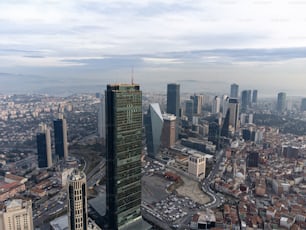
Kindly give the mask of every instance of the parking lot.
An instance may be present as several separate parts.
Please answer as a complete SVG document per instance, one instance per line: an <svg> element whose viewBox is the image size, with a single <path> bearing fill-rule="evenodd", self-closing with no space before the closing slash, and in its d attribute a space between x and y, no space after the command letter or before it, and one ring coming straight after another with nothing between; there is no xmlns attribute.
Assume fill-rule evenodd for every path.
<svg viewBox="0 0 306 230"><path fill-rule="evenodd" d="M147 164L143 171L142 184L142 199L146 212L170 226L177 225L186 224L187 219L189 220L192 215L199 210L205 209L204 204L210 201L210 198L201 191L198 182L190 179L181 175L179 176L184 180L184 185L180 186L176 191L170 194L166 192L166 188L172 184L173 182L163 177L163 173L167 170L162 166L153 162Z"/></svg>
<svg viewBox="0 0 306 230"><path fill-rule="evenodd" d="M169 181L165 179L160 176L149 174L151 175L143 175L142 180L142 200L146 201L146 202L151 204L159 201L166 198L169 194L166 191L166 187L168 183L169 185Z"/></svg>

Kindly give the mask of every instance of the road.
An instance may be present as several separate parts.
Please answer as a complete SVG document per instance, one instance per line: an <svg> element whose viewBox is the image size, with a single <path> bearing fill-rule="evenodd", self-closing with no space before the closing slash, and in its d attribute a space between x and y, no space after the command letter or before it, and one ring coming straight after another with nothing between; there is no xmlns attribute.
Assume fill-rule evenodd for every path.
<svg viewBox="0 0 306 230"><path fill-rule="evenodd" d="M58 194L47 201L42 205L40 207L33 211L33 216L34 226L38 226L41 230L49 228L49 220L50 216L54 216L63 212L67 207L67 197L66 199L67 194L65 190L61 190Z"/></svg>
<svg viewBox="0 0 306 230"><path fill-rule="evenodd" d="M92 187L105 176L105 160L103 159L98 165L94 167L94 169L89 172L86 176L87 180L87 187L90 188Z"/></svg>
<svg viewBox="0 0 306 230"><path fill-rule="evenodd" d="M203 180L202 189L204 192L208 194L211 198L211 202L205 204L205 207L209 208L213 208L221 206L223 203L223 199L222 195L219 194L212 190L210 186L211 183L214 179L219 169L219 167L223 159L224 155L224 151L222 150L218 152L216 158L216 162L213 167L211 171L207 177Z"/></svg>

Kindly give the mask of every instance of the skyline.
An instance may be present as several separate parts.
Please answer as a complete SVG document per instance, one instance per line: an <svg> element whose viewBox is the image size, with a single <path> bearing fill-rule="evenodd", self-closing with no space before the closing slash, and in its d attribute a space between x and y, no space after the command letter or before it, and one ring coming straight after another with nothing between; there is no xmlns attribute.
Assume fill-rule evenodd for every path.
<svg viewBox="0 0 306 230"><path fill-rule="evenodd" d="M17 0L8 2L0 2L0 35L0 88L1 92L17 92L22 91L31 92L47 88L91 86L104 85L114 82L130 82L132 68L137 83L141 84L144 90L166 90L166 84L170 82L180 83L184 92L183 82L190 88L210 92L228 92L229 85L234 82L240 85L240 89L258 89L261 95L273 95L284 90L289 96L306 95L302 86L306 81L305 77L306 71L306 38L304 9L306 5L306 1L283 0L276 2L265 0L257 0L246 2L240 0L200 1L196 2L190 1L177 2L173 0L165 2L148 0L139 2L135 0L131 1L113 0L102 3L98 1L21 1Z"/></svg>

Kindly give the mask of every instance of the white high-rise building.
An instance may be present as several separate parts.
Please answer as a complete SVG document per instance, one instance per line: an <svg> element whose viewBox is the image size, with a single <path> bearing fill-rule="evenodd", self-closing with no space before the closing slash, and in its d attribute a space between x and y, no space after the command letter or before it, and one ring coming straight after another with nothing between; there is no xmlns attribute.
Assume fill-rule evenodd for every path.
<svg viewBox="0 0 306 230"><path fill-rule="evenodd" d="M69 230L82 230L87 229L88 222L87 201L87 192L86 177L85 173L76 169L68 176L68 216Z"/></svg>
<svg viewBox="0 0 306 230"><path fill-rule="evenodd" d="M219 97L217 96L215 96L213 101L212 108L212 113L215 114L220 112L220 106L221 102Z"/></svg>
<svg viewBox="0 0 306 230"><path fill-rule="evenodd" d="M2 210L0 208L0 229L3 230L34 230L33 224L32 211L32 202L19 199L12 199L14 200L9 200L4 203L4 206Z"/></svg>

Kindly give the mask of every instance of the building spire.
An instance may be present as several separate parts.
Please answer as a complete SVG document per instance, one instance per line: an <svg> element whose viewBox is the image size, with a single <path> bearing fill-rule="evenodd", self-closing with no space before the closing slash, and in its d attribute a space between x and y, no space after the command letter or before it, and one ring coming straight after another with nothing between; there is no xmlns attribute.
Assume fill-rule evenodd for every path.
<svg viewBox="0 0 306 230"><path fill-rule="evenodd" d="M131 84L134 85L134 69L132 66L131 75Z"/></svg>

